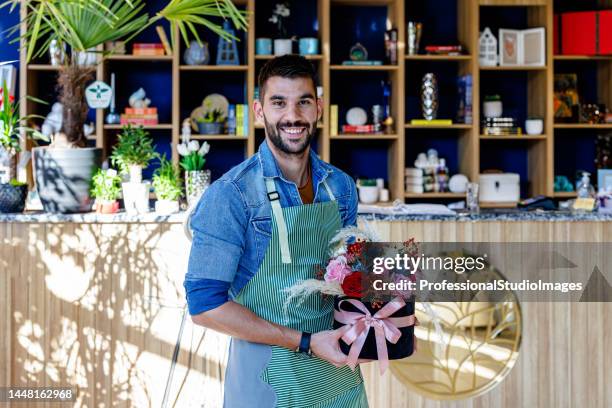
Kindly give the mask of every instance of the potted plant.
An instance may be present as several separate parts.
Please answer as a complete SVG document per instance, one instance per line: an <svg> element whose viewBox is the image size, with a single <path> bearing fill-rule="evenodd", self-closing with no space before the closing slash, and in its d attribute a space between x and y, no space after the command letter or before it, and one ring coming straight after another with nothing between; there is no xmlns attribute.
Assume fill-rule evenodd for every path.
<svg viewBox="0 0 612 408"><path fill-rule="evenodd" d="M274 40L274 55L279 56L292 53L293 41L291 38L287 38L287 33L285 21L290 15L290 10L288 1L276 4L272 12L272 16L268 20L276 26L279 37Z"/></svg>
<svg viewBox="0 0 612 408"><path fill-rule="evenodd" d="M205 157L210 149L210 145L206 141L200 146L197 140L189 140L189 134L183 134L183 142L177 146L177 150L181 158L179 163L185 172L185 188L188 205L191 206L196 203L210 183L211 177L210 170L204 170L204 166L206 161Z"/></svg>
<svg viewBox="0 0 612 408"><path fill-rule="evenodd" d="M121 174L128 177L128 180L122 184L122 188L125 208L127 213L144 213L149 211L149 198L150 184L148 181L142 182L142 170L148 166L149 162L157 156L152 139L142 126L134 127L128 125L123 127L122 133L119 135L117 144L113 147L113 151L111 155L111 163L118 168Z"/></svg>
<svg viewBox="0 0 612 408"><path fill-rule="evenodd" d="M168 0L163 8L152 13L144 0L102 0L80 1L50 0L8 0L1 3L1 7L8 7L12 10L26 9L24 20L12 29L12 33L20 33L20 27L28 27L19 37L26 49L26 62L47 52L53 39L59 40L71 49L58 73L59 100L63 105L63 133L56 136L49 147L34 149L34 170L38 191L46 211L61 212L81 212L90 210L89 186L92 175L102 160L102 150L97 148L87 148L83 128L88 112L84 89L94 77L95 66L84 64L83 55L102 46L107 41L130 41L145 29L157 25L164 19L169 21L172 31L178 28L185 42L189 43L189 32L201 43L196 27L208 28L225 40L237 39L223 30L221 26L211 22L210 17L229 18L237 29L245 29L247 25L244 11L238 10L231 0ZM178 49L175 36L172 36L173 49Z"/></svg>
<svg viewBox="0 0 612 408"><path fill-rule="evenodd" d="M503 116L503 106L502 101L500 95L495 95L489 95L485 96L483 106L483 113L484 117L489 118L495 118Z"/></svg>
<svg viewBox="0 0 612 408"><path fill-rule="evenodd" d="M92 180L93 186L91 190L91 194L96 200L95 208L97 213L110 214L118 212L119 206L119 202L116 200L119 198L121 189L120 185L121 181L121 178L114 169L98 169Z"/></svg>
<svg viewBox="0 0 612 408"><path fill-rule="evenodd" d="M359 179L357 183L359 194L359 201L364 204L369 204L376 203L379 198L379 189L376 183L376 179Z"/></svg>
<svg viewBox="0 0 612 408"><path fill-rule="evenodd" d="M19 102L15 102L14 98L10 96L6 83L3 83L0 95L0 207L0 213L9 213L22 212L25 206L28 190L26 183L21 183L16 180L17 168L17 155L21 150L20 142L22 137L30 137L33 139L46 139L41 133L24 125L30 119L34 117L34 115L23 117L19 117ZM38 102L44 103L45 102L29 97L27 98Z"/></svg>
<svg viewBox="0 0 612 408"><path fill-rule="evenodd" d="M155 205L156 212L162 214L169 214L178 212L179 208L179 203L178 201L182 194L182 190L181 185L182 181L178 169L171 163L173 162L167 160L165 156L160 157L160 166L155 171L153 177L153 185L157 198Z"/></svg>
<svg viewBox="0 0 612 408"><path fill-rule="evenodd" d="M217 135L223 133L223 125L225 121L225 117L222 111L218 109L213 109L205 112L203 116L198 117L196 120L198 124L198 129L200 134L211 135Z"/></svg>

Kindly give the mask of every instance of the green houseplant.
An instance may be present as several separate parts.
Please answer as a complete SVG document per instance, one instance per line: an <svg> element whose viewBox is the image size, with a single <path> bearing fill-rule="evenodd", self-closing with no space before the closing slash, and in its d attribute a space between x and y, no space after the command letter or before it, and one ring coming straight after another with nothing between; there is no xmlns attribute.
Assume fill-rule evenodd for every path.
<svg viewBox="0 0 612 408"><path fill-rule="evenodd" d="M179 171L164 155L160 159L160 165L155 171L153 177L153 185L157 198L155 205L156 212L163 214L169 214L179 211L179 203L178 201L182 194L182 182Z"/></svg>
<svg viewBox="0 0 612 408"><path fill-rule="evenodd" d="M123 131L120 135L111 155L111 163L125 176L129 175L129 181L122 183L124 204L126 211L131 214L140 213L144 213L149 211L149 200L150 182L142 180L142 170L147 167L150 161L157 157L153 140L147 131L141 126L135 127L128 125L123 127Z"/></svg>
<svg viewBox="0 0 612 408"><path fill-rule="evenodd" d="M198 128L200 134L213 135L222 133L225 120L226 119L222 111L218 109L214 109L206 111L204 115L197 118Z"/></svg>
<svg viewBox="0 0 612 408"><path fill-rule="evenodd" d="M231 0L168 0L165 7L153 13L147 11L147 2L142 0L0 0L0 9L8 8L12 11L17 10L19 5L27 10L22 22L28 28L20 34L21 23L12 28L12 33L25 44L27 61L45 54L54 40L68 46L71 51L66 57L58 73L58 99L63 105L63 133L55 137L50 147L34 149L34 168L37 187L46 211L59 212L77 212L88 211L91 206L88 187L92 174L101 162L101 149L85 148L86 142L83 129L88 110L84 89L94 77L95 67L84 65L82 56L98 49L107 41L129 41L144 30L165 20L169 22L173 49L179 49L174 33L176 28L187 43L191 34L201 43L197 30L198 27L207 28L226 40L235 38L223 30L221 26L211 22L210 17L219 17L230 20L237 29L246 29L246 13L237 9Z"/></svg>
<svg viewBox="0 0 612 408"><path fill-rule="evenodd" d="M17 155L21 149L21 142L23 137L30 137L33 139L44 139L44 136L39 132L25 125L34 115L23 117L19 116L19 106L20 102L15 100L9 93L6 83L3 83L1 88L0 109L0 213L20 213L24 209L28 191L28 187L26 183L21 183L16 180ZM28 97L28 99L38 102L45 103L42 101Z"/></svg>
<svg viewBox="0 0 612 408"><path fill-rule="evenodd" d="M119 202L116 200L119 198L121 189L120 185L121 181L121 178L114 169L110 169L106 170L98 169L91 180L93 185L91 191L92 196L96 198L96 212L105 214L116 213L119 208Z"/></svg>

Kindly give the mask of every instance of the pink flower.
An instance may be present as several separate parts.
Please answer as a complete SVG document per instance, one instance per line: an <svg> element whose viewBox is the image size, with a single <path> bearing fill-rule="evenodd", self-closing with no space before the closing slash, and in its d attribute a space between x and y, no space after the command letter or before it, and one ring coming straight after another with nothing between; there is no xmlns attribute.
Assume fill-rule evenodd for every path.
<svg viewBox="0 0 612 408"><path fill-rule="evenodd" d="M337 281L343 283L345 277L352 273L351 269L347 264L346 258L342 255L330 260L330 261L326 268L326 272L324 276L325 281L329 282L333 281Z"/></svg>

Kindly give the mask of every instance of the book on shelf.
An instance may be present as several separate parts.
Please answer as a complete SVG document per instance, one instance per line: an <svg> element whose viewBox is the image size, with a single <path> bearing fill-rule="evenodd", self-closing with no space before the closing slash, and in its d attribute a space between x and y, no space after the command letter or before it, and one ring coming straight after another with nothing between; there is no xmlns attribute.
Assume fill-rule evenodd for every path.
<svg viewBox="0 0 612 408"><path fill-rule="evenodd" d="M132 49L132 54L139 56L161 56L165 55L164 45L160 43L134 43Z"/></svg>
<svg viewBox="0 0 612 408"><path fill-rule="evenodd" d="M139 108L126 107L124 113L127 115L157 115L157 108L155 107Z"/></svg>
<svg viewBox="0 0 612 408"><path fill-rule="evenodd" d="M153 125L157 125L158 123L158 119L157 117L153 118L127 117L125 115L121 115L120 124L123 125L129 125L127 124L136 125L140 125L144 126Z"/></svg>
<svg viewBox="0 0 612 408"><path fill-rule="evenodd" d="M163 27L163 26L159 25L157 27L156 25L156 30L162 44L165 51L166 55L172 55L172 49L170 43Z"/></svg>
<svg viewBox="0 0 612 408"><path fill-rule="evenodd" d="M244 104L236 104L236 136L243 136L243 137L248 135L248 128L249 126L248 121L249 119L248 106Z"/></svg>
<svg viewBox="0 0 612 408"><path fill-rule="evenodd" d="M376 132L376 130L375 125L371 124L367 124L369 125L343 125L342 128L342 133L349 134L371 134Z"/></svg>
<svg viewBox="0 0 612 408"><path fill-rule="evenodd" d="M452 125L453 123L452 119L434 119L430 120L422 119L413 119L410 121L411 125L416 125L420 126L422 125L439 126L443 126Z"/></svg>
<svg viewBox="0 0 612 408"><path fill-rule="evenodd" d="M338 134L338 109L339 109L338 105L331 105L330 108L330 135L333 136L337 136Z"/></svg>
<svg viewBox="0 0 612 408"><path fill-rule="evenodd" d="M457 80L458 90L457 122L467 124L473 124L473 115L472 94L473 84L472 75L468 74L467 75L459 76Z"/></svg>
<svg viewBox="0 0 612 408"><path fill-rule="evenodd" d="M462 45L429 45L425 47L426 54L437 55L461 55L463 51Z"/></svg>
<svg viewBox="0 0 612 408"><path fill-rule="evenodd" d="M382 65L382 61L378 60L364 61L357 61L347 60L349 61L344 61L343 60L342 65L349 66L378 66Z"/></svg>

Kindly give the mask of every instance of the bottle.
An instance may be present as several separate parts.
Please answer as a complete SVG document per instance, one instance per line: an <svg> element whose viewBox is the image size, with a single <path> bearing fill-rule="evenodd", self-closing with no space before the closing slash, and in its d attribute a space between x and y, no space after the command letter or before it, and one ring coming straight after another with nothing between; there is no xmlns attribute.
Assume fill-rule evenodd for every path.
<svg viewBox="0 0 612 408"><path fill-rule="evenodd" d="M578 185L577 192L577 198L595 198L595 192L594 188L590 183L590 173L586 172L583 172L581 181Z"/></svg>
<svg viewBox="0 0 612 408"><path fill-rule="evenodd" d="M448 169L446 165L446 162L444 158L439 158L439 164L437 168L437 180L439 187L439 192L444 192L448 191Z"/></svg>

